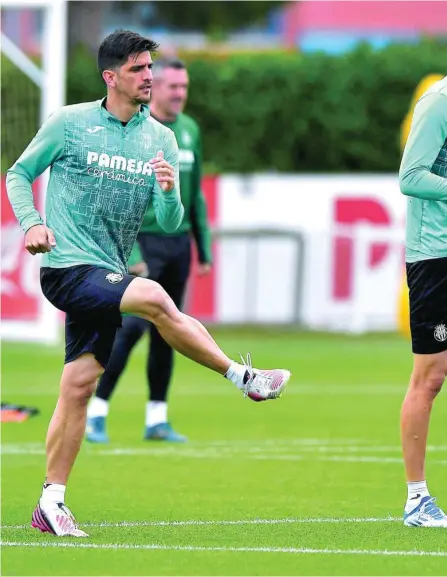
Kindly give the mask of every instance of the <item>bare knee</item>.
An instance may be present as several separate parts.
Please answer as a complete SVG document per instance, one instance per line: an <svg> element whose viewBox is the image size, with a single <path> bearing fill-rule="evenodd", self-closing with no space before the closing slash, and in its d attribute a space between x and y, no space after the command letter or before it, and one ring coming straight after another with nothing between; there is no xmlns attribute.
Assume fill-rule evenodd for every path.
<svg viewBox="0 0 447 577"><path fill-rule="evenodd" d="M141 296L142 300L142 306L149 319L156 325L161 325L170 319L174 320L179 313L177 308L171 298L163 288L162 286L155 282L151 285L150 290L146 290Z"/></svg>
<svg viewBox="0 0 447 577"><path fill-rule="evenodd" d="M96 389L97 380L105 370L96 360L92 355L88 354L80 357L74 361L65 365L61 383L61 396L69 402L79 405L86 405Z"/></svg>
<svg viewBox="0 0 447 577"><path fill-rule="evenodd" d="M120 307L122 312L134 314L141 316L159 326L170 320L177 320L181 314L171 298L159 283L146 279L136 278L129 286L123 296Z"/></svg>
<svg viewBox="0 0 447 577"><path fill-rule="evenodd" d="M433 359L428 358L419 362L415 361L415 366L410 383L410 389L419 393L429 398L434 399L441 390L447 373L447 365L445 362L443 357L437 358L438 356L433 355Z"/></svg>

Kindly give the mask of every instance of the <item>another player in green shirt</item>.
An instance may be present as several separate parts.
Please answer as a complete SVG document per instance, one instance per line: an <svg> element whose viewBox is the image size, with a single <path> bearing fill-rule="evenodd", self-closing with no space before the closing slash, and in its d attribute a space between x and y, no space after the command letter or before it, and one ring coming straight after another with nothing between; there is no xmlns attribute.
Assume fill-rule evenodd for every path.
<svg viewBox="0 0 447 577"><path fill-rule="evenodd" d="M430 416L433 402L443 385L447 372L447 76L429 88L418 101L415 107L410 134L404 152L400 169L400 185L402 193L408 196L406 243L406 262L410 304L410 321L414 366L408 390L402 407L401 422L402 440L408 490L408 495L404 513L404 524L408 526L441 527L447 528L447 516L437 505L427 489L425 469L426 450Z"/></svg>
<svg viewBox="0 0 447 577"><path fill-rule="evenodd" d="M7 192L16 216L25 233L25 246L31 254L44 253L41 272L41 284L44 295L52 304L66 313L65 335L66 351L58 401L49 428L46 441L47 465L42 494L32 517L32 526L58 536L85 537L65 503L65 489L85 432L87 404L95 390L97 380L107 365L122 313L139 316L153 323L166 341L177 351L233 381L239 389L255 401L278 398L290 377L290 372L281 370L261 371L231 361L221 350L203 326L196 320L180 312L164 289L156 282L127 274L127 261L149 204L152 199L157 221L166 232L173 232L180 226L184 211L180 200L178 149L173 132L150 116L148 106L152 83L152 53L158 48L156 43L130 31L117 31L103 40L98 53L98 66L107 87L107 97L100 101L65 107L53 114L7 174ZM46 203L46 219L42 218L33 203L32 183L47 167L51 167Z"/></svg>
<svg viewBox="0 0 447 577"><path fill-rule="evenodd" d="M150 104L151 116L173 131L179 148L181 198L185 209L183 221L174 233L166 233L157 222L154 205L150 204L129 263L130 270L160 283L178 307L182 306L191 264L191 237L195 239L199 260L198 274L206 274L211 268L211 237L207 221L205 201L201 189L201 167L202 157L200 132L197 123L183 112L187 97L189 80L185 66L180 60L159 58L155 61L153 69L154 79ZM146 406L146 414L144 438L180 442L186 441L185 437L174 431L167 419L167 397L173 369L174 351L162 337L155 326L142 318L131 316L123 318L123 327L117 334L109 363L99 382L95 397L89 403L86 436L89 442L104 443L109 441L106 431L106 419L109 409L109 402L134 346L146 332L150 332L148 359L146 367L149 390L149 400Z"/></svg>

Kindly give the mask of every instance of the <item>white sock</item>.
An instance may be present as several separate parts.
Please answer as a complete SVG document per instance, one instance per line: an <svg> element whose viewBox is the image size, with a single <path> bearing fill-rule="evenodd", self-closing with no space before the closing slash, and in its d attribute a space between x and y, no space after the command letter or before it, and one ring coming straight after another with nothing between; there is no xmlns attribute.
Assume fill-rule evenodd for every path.
<svg viewBox="0 0 447 577"><path fill-rule="evenodd" d="M66 486L61 484L45 483L43 487L42 494L40 499L40 503L42 506L55 504L56 503L64 503Z"/></svg>
<svg viewBox="0 0 447 577"><path fill-rule="evenodd" d="M102 417L107 417L109 409L109 405L108 401L102 399L95 396L91 400L88 406L87 413L87 418Z"/></svg>
<svg viewBox="0 0 447 577"><path fill-rule="evenodd" d="M247 371L246 367L236 362L232 362L228 370L225 374L224 377L233 382L239 389L243 389L244 383L244 378Z"/></svg>
<svg viewBox="0 0 447 577"><path fill-rule="evenodd" d="M151 401L146 403L146 426L151 427L163 423L167 423L167 403L162 401Z"/></svg>
<svg viewBox="0 0 447 577"><path fill-rule="evenodd" d="M408 491L408 495L407 499L406 510L411 510L418 506L422 498L430 495L428 490L426 481L410 482L407 483Z"/></svg>

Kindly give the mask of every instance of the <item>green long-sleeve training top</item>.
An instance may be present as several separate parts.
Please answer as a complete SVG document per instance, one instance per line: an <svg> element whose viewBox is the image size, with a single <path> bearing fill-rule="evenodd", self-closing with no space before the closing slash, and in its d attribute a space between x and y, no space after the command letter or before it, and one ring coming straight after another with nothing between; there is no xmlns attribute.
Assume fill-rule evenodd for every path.
<svg viewBox="0 0 447 577"><path fill-rule="evenodd" d="M8 196L16 216L24 232L33 226L44 222L33 203L32 182L49 167L51 168L46 198L45 224L53 230L58 245L42 257L42 266L58 268L84 264L96 265L118 272L126 272L128 259L148 206L152 199L157 222L164 231L173 233L180 226L184 212L180 197L178 147L173 132L150 116L148 107L143 105L125 126L104 107L104 100L63 107L46 121L22 155L8 172L6 181ZM149 161L161 150L165 159L174 167L176 184L170 193L163 192L156 180Z"/></svg>
<svg viewBox="0 0 447 577"><path fill-rule="evenodd" d="M172 130L175 136L179 149L179 165L181 197L185 212L183 220L180 226L174 233L179 234L191 232L197 246L198 258L201 263L212 263L212 240L208 222L206 203L201 189L202 169L202 149L200 129L197 123L189 116L182 113L172 122L159 121ZM162 236L169 234L164 231L157 221L153 203L150 204L142 225L141 232L155 234ZM143 260L139 247L137 242L130 258L130 265Z"/></svg>
<svg viewBox="0 0 447 577"><path fill-rule="evenodd" d="M407 209L406 242L406 261L411 262L433 258L447 257L447 76L431 87L420 99L415 106L411 128L404 152L399 173L400 186L402 193L408 196Z"/></svg>

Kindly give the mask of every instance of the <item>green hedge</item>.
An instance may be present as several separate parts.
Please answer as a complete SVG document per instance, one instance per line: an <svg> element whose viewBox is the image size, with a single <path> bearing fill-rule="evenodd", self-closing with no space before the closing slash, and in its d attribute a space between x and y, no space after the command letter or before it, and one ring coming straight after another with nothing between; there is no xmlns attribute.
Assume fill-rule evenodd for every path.
<svg viewBox="0 0 447 577"><path fill-rule="evenodd" d="M2 175L12 165L33 137L39 127L41 93L37 87L24 73L19 70L2 53L1 58L1 166Z"/></svg>
<svg viewBox="0 0 447 577"><path fill-rule="evenodd" d="M216 172L237 172L270 171L295 172L395 171L400 159L399 140L400 127L416 86L423 76L429 73L445 73L445 44L441 41L425 40L415 45L395 45L376 52L365 44L347 55L301 54L290 52L255 53L227 55L186 55L191 77L191 89L187 111L200 122L203 132L206 170ZM68 65L67 102L72 103L100 98L105 87L96 69L95 58L82 46L73 52ZM3 79L2 94L9 91ZM21 104L28 102L22 95Z"/></svg>
<svg viewBox="0 0 447 577"><path fill-rule="evenodd" d="M428 73L445 71L445 44L427 41L415 46L393 46L377 52L364 45L349 54L339 57L318 54L308 55L290 54L255 57L233 57L218 65L205 61L191 61L190 66L192 81L188 110L200 123L204 131L205 159L218 171L244 172L274 170L287 172L396 171L400 158L399 142L400 126L408 109L416 84Z"/></svg>

